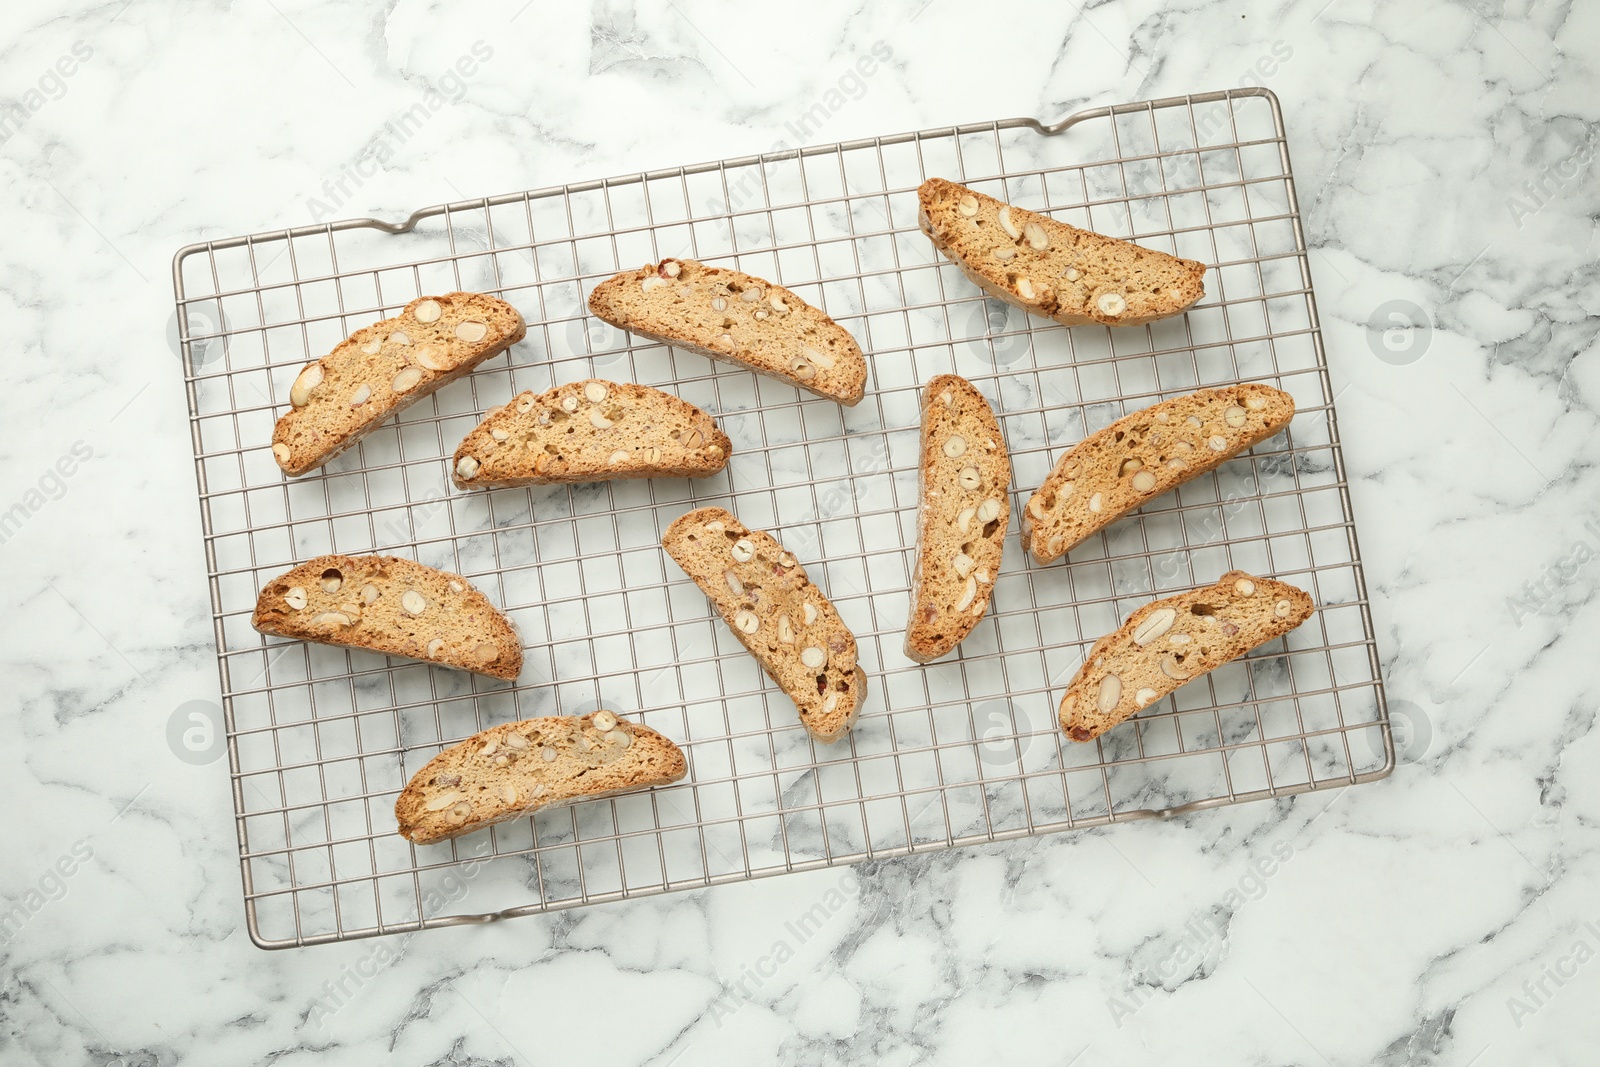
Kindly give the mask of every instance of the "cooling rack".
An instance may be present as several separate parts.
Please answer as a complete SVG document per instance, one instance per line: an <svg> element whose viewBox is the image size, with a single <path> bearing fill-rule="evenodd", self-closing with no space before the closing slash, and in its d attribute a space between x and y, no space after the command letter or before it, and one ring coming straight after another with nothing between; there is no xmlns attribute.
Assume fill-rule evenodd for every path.
<svg viewBox="0 0 1600 1067"><path fill-rule="evenodd" d="M1270 91L1247 89L1096 108L1052 124L1013 119L818 146L430 207L397 224L362 218L190 245L176 254L174 275L249 932L261 947L304 945L500 918L1362 783L1390 773L1394 753L1281 111ZM1207 385L1261 380L1293 393L1299 412L1289 430L1114 525L1052 566L1033 564L1011 533L989 614L952 657L921 667L901 653L913 561L920 383L943 371L967 376L996 406L1014 463L1013 508L1020 508L1066 447L1130 410ZM917 232L915 187L936 174L1085 227L1207 262L1207 297L1184 316L1140 328L1061 327L984 297ZM541 814L441 845L414 847L395 834L391 804L409 776L444 746L497 722L604 707L661 730L684 747L691 773L676 786ZM663 386L715 414L735 444L729 469L714 478L454 492L446 469L455 445L485 411L513 394L591 376ZM683 511L714 502L773 532L803 561L857 635L871 693L854 733L833 747L811 742L793 710L658 546L661 530ZM248 624L257 589L292 563L324 552L400 554L466 574L517 621L526 647L523 677L513 686L365 653L261 637ZM320 472L288 482L270 456L270 431L300 365L420 294L457 289L495 292L519 306L531 327L526 341L383 426ZM850 410L732 367L620 333L584 313L588 289L614 272L676 254L772 278L827 309L870 353L867 397ZM1164 699L1091 745L1063 741L1054 708L1090 643L1151 597L1209 582L1234 566L1307 587L1320 609L1303 627Z"/></svg>

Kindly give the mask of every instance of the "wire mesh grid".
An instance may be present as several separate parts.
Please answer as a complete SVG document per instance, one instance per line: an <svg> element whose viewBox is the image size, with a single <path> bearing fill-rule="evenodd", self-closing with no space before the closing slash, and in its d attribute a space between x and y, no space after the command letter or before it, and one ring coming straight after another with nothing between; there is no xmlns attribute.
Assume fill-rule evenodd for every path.
<svg viewBox="0 0 1600 1067"><path fill-rule="evenodd" d="M1281 114L1270 92L1246 89L1094 109L1049 126L1024 118L828 145L427 208L400 225L360 219L191 245L174 265L249 931L262 947L311 944L517 915L1371 781L1392 770L1394 755ZM914 554L920 383L942 371L969 377L993 402L1014 461L1013 507L1020 507L1066 447L1125 413L1202 386L1261 380L1293 393L1299 410L1289 430L1143 508L1048 567L1033 563L1011 533L989 613L953 656L922 667L901 652ZM984 297L918 233L916 186L936 174L1085 227L1207 262L1207 297L1184 316L1136 328L1061 327ZM652 726L683 746L691 773L675 786L551 811L439 845L415 847L396 835L391 805L410 775L443 747L497 722L605 707ZM735 444L730 467L714 477L455 493L447 474L453 447L487 409L517 393L592 376L661 386L714 413ZM287 482L270 456L271 428L299 366L418 295L456 289L495 292L519 306L531 326L525 343L415 406L313 476ZM674 517L706 502L723 504L798 555L856 633L871 692L855 731L836 746L819 745L658 542ZM368 653L261 637L248 624L258 588L296 562L324 552L400 554L466 574L519 624L526 667L514 686ZM587 290L612 273L678 254L772 278L827 309L869 352L868 395L850 410L730 366L623 334L585 315ZM1054 709L1090 643L1151 597L1211 582L1234 566L1307 587L1320 609L1302 628L1183 688L1090 745L1064 741Z"/></svg>

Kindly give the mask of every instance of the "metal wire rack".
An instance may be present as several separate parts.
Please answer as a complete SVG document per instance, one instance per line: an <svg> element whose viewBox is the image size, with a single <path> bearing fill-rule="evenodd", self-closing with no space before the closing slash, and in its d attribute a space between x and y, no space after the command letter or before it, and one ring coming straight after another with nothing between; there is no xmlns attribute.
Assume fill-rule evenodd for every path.
<svg viewBox="0 0 1600 1067"><path fill-rule="evenodd" d="M261 947L303 945L493 919L1373 781L1393 769L1394 754L1281 112L1269 91L1246 89L1091 109L1049 126L1021 118L826 145L425 208L400 224L358 219L189 245L176 255L174 273L249 931ZM1128 411L1201 386L1252 379L1291 391L1300 411L1286 433L1147 506L1049 567L1033 564L1012 535L989 614L952 657L921 667L901 653L913 560L920 383L948 370L967 376L995 403L1016 468L1012 504L1019 508L1067 446ZM917 232L915 188L938 174L1079 225L1208 262L1208 297L1184 316L1139 328L1061 327L985 298ZM658 728L685 748L691 774L676 786L554 811L436 846L414 847L395 834L391 804L411 773L446 745L497 722L603 706ZM663 386L714 413L735 443L731 466L715 478L454 493L446 470L455 445L486 409L518 392L591 376ZM793 711L659 547L660 532L681 512L720 502L798 554L857 634L871 694L855 732L834 747L811 742ZM527 341L403 414L317 474L287 482L269 454L271 429L299 365L418 295L455 288L492 292L517 304L531 325ZM526 643L524 676L514 687L361 652L263 638L248 626L257 589L296 561L330 551L396 553L467 574L515 619ZM586 315L583 301L596 280L666 255L688 255L777 280L829 310L870 352L868 396L850 410L743 371L620 333ZM1300 630L1178 691L1091 745L1063 741L1054 708L1088 645L1151 596L1212 581L1234 566L1307 587L1320 609Z"/></svg>

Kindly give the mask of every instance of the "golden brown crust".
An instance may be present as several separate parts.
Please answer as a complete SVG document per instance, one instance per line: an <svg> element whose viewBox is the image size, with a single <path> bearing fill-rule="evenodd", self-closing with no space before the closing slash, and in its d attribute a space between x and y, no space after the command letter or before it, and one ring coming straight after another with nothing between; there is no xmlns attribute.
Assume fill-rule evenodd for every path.
<svg viewBox="0 0 1600 1067"><path fill-rule="evenodd" d="M1003 543L1009 521L1010 460L997 421L986 399L971 383L955 375L939 375L924 386L919 483L918 547L905 645L906 656L918 662L928 662L947 654L970 633L987 610L1001 563Z"/></svg>
<svg viewBox="0 0 1600 1067"><path fill-rule="evenodd" d="M399 557L371 555L325 555L299 565L269 582L261 591L251 624L261 633L389 654L507 680L516 680L523 660L520 639L512 622L464 577Z"/></svg>
<svg viewBox="0 0 1600 1067"><path fill-rule="evenodd" d="M655 730L603 710L586 715L537 718L494 726L442 751L414 775L395 803L395 813L400 835L419 845L440 841L545 810L679 781L688 769L680 748Z"/></svg>
<svg viewBox="0 0 1600 1067"><path fill-rule="evenodd" d="M1204 389L1136 411L1086 438L1065 454L1022 511L1023 542L1038 562L1047 563L1063 556L1079 543L1157 497L1235 457L1284 428L1295 414L1294 399L1287 393L1262 384L1242 384L1216 389Z"/></svg>
<svg viewBox="0 0 1600 1067"><path fill-rule="evenodd" d="M400 316L360 329L326 356L305 365L290 388L291 409L276 422L273 435L273 457L288 475L300 476L327 463L386 420L524 338L526 329L522 316L507 302L482 294L459 292L417 299L408 304Z"/></svg>
<svg viewBox="0 0 1600 1067"><path fill-rule="evenodd" d="M863 397L867 367L860 346L850 334L825 313L782 286L739 272L710 267L691 259L667 259L656 265L618 274L597 286L587 301L591 311L606 322L639 335L763 373L848 407Z"/></svg>
<svg viewBox="0 0 1600 1067"><path fill-rule="evenodd" d="M1314 612L1310 595L1287 583L1231 570L1215 584L1149 603L1132 613L1122 627L1097 641L1071 683L1059 707L1059 723L1071 740L1089 742L1172 691L1300 625Z"/></svg>
<svg viewBox="0 0 1600 1067"><path fill-rule="evenodd" d="M837 741L851 728L866 694L866 675L857 664L857 643L830 601L809 581L803 566L768 533L747 528L723 508L705 507L678 517L665 532L662 542L667 551L706 594L730 628L770 676L795 701L803 725L818 741Z"/></svg>
<svg viewBox="0 0 1600 1067"><path fill-rule="evenodd" d="M919 223L936 247L987 293L1024 310L1071 326L1096 322L1110 326L1139 325L1181 313L1204 296L1205 265L1076 227L1001 201L940 178L930 178L919 187Z"/></svg>
<svg viewBox="0 0 1600 1067"><path fill-rule="evenodd" d="M704 477L725 469L731 449L730 441L706 412L679 398L647 386L591 379L557 387L541 394L525 392L493 411L457 447L451 471L457 488L486 488L658 477Z"/></svg>

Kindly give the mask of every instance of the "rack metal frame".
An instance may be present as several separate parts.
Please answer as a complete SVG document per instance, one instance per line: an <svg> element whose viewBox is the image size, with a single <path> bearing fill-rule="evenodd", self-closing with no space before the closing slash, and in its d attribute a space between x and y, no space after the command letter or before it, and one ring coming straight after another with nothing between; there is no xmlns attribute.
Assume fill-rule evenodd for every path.
<svg viewBox="0 0 1600 1067"><path fill-rule="evenodd" d="M1245 89L1094 108L1051 124L1014 119L816 146L424 208L400 223L355 219L188 245L175 256L174 277L249 933L260 947L280 948L462 924L1370 782L1392 771L1395 757L1281 109L1269 90ZM1127 412L1199 387L1251 379L1290 390L1299 410L1289 430L1143 508L1049 567L1033 563L1012 535L988 616L950 658L922 667L901 652L914 549L919 385L949 370L969 378L994 402L1012 454L1016 508L1070 444ZM1208 262L1207 297L1184 316L1138 328L1062 327L985 298L917 232L916 186L940 174L1074 223ZM394 834L392 801L412 773L443 747L497 722L604 706L663 731L685 748L691 774L675 786L544 813L444 844L415 847ZM447 476L454 445L485 411L518 391L591 376L665 386L716 414L735 444L729 470L713 478L455 493ZM872 690L855 732L834 746L818 746L658 542L677 514L720 502L797 553L855 631ZM322 471L286 481L270 456L271 427L299 365L424 292L489 291L518 304L530 324L528 341L403 413ZM326 551L398 553L469 575L523 630L526 670L513 686L367 653L261 637L248 624L258 588L298 560ZM675 254L772 277L830 311L870 353L867 397L850 410L732 367L617 332L586 315L583 298L598 279ZM1234 566L1305 586L1320 608L1300 629L1181 689L1090 745L1065 741L1054 708L1089 644L1150 597L1210 582Z"/></svg>

